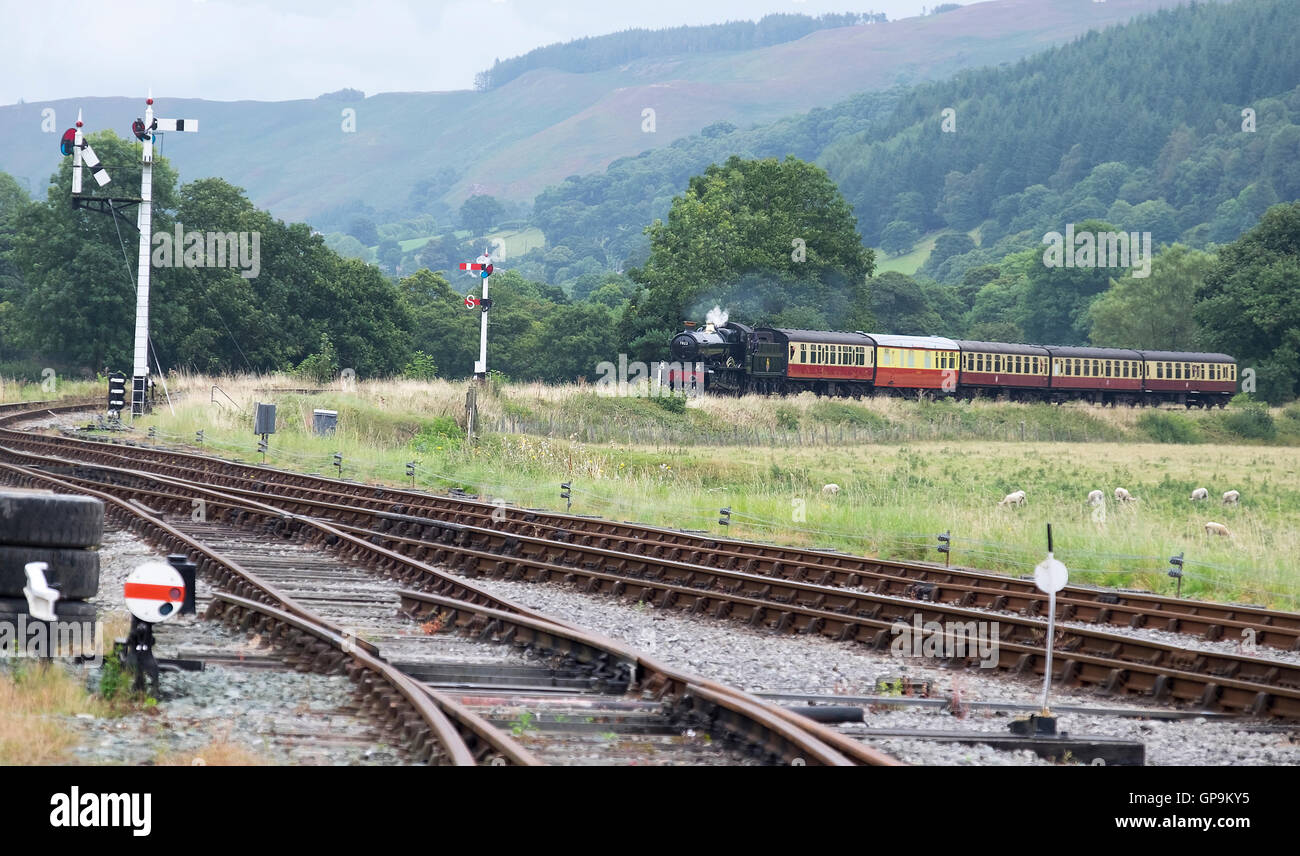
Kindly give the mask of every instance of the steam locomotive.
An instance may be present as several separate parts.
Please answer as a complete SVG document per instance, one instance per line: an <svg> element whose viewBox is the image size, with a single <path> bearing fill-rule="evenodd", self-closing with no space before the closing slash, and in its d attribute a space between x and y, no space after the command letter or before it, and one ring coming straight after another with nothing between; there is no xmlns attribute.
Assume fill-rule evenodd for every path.
<svg viewBox="0 0 1300 856"><path fill-rule="evenodd" d="M691 323L669 343L671 358L685 368L672 367L669 378L690 388L725 394L786 394L810 391L822 396L859 396L882 393L906 397L943 396L962 398L1000 397L1015 401L1063 402L1077 400L1106 405L1148 406L1171 402L1189 407L1224 407L1237 390L1237 363L1226 354L983 342L935 337L754 327L730 321L722 324L707 323L698 329Z"/></svg>

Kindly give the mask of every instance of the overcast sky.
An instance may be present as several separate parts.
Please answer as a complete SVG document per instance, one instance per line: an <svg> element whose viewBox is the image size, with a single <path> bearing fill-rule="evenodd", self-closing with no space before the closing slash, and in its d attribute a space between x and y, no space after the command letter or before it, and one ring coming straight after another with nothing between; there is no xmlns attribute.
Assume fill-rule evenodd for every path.
<svg viewBox="0 0 1300 856"><path fill-rule="evenodd" d="M367 1L315 0L0 0L0 105L81 96L141 95L151 85L156 95L232 101L309 98L349 86L367 93L471 88L475 73L490 67L495 58L508 58L545 44L636 27L654 28L758 18L773 12L807 13L883 11L892 19L914 16L940 0L573 0L375 0Z"/></svg>

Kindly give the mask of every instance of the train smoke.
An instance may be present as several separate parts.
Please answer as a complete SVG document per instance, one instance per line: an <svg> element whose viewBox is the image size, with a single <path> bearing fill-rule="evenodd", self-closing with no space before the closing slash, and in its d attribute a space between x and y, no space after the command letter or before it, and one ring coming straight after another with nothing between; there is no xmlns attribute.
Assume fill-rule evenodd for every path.
<svg viewBox="0 0 1300 856"><path fill-rule="evenodd" d="M717 304L706 314L706 322L712 324L716 327L721 327L727 323L729 318L729 313L725 310L721 309Z"/></svg>

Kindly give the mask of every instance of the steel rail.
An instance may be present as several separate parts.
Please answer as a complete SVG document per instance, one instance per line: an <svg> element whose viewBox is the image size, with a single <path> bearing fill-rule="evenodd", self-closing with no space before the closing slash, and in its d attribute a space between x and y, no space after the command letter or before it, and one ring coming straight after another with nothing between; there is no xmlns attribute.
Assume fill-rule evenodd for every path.
<svg viewBox="0 0 1300 856"><path fill-rule="evenodd" d="M0 463L0 480L31 486L47 486L55 491L94 496L105 503L106 516L170 552L185 553L204 577L215 577L254 599L223 589L213 592L213 603L230 604L230 609L208 607L211 615L238 624L245 632L253 622L259 631L268 631L272 645L289 650L286 659L325 673L346 673L372 711L380 714L390 731L397 727L415 757L424 761L474 766L476 757L490 750L510 764L529 766L540 763L528 752L485 720L419 685L382 658L371 643L353 637L298 604L242 566L175 529L143 505L23 467Z"/></svg>
<svg viewBox="0 0 1300 856"><path fill-rule="evenodd" d="M111 472L119 477L163 483L206 498L214 509L224 509L229 522L245 522L248 515L260 517L264 527L283 535L298 534L291 530L309 529L315 532L314 540L326 542L347 554L369 553L372 563L376 557L390 570L394 562L414 567L426 576L451 585L461 592L508 608L517 619L571 634L581 632L571 626L491 595L483 590L350 534L339 530L325 522L289 513L275 507L243 497L234 497L212 489L141 471L82 464L69 460L4 449L10 455L67 468L74 471L67 482L33 471L26 471L52 482L57 481L75 490L92 491L95 487L124 490L136 497L144 495L156 504L170 508L176 513L187 513L192 498L123 484L106 484L75 474L92 471ZM818 763L860 763L881 764L886 757L812 723L786 724L787 730L825 731L838 746L833 750L820 738L810 736L802 743L783 743L772 736L769 724L770 718L783 719L775 707L743 695L740 691L696 679L692 686L706 687L711 692L735 702L726 706L716 722L741 740L763 739L765 745L786 746L788 760L807 756L816 758ZM443 699L447 697L425 688L433 697ZM747 717L751 713L760 717L752 722ZM471 712L462 710L461 714L472 718ZM24 469L13 465L1 465L17 470ZM470 607L469 601L455 601Z"/></svg>
<svg viewBox="0 0 1300 856"><path fill-rule="evenodd" d="M761 729L753 735L775 755L791 760L801 758L808 764L844 765L840 751L861 765L886 766L897 764L895 760L838 734L831 729L768 704L744 692L688 674L602 635L555 625L526 616L413 590L400 591L403 611L417 620L427 620L436 613L443 628L458 628L468 632L494 636L514 644L530 644L610 668L626 670L633 686L642 686L655 699L673 698L676 706L699 707L691 698L704 700L711 721L720 716L729 721L729 731Z"/></svg>
<svg viewBox="0 0 1300 856"><path fill-rule="evenodd" d="M121 461L138 464L141 456L157 463L182 459L202 465L175 468L221 478L212 465L219 464L244 473L238 479L257 478L263 495L271 486L347 498L378 511L396 501L456 516L456 522L490 522L507 531L518 532L525 526L586 539L598 536L607 548L617 541L621 550L636 555L680 557L680 549L692 563L720 566L786 579L813 579L824 585L849 588L868 586L880 593L1035 615L1044 613L1047 603L1032 581L967 569L859 557L839 553L703 537L673 530L556 513L505 507L505 521L493 519L504 509L467 498L439 496L330 480L183 452L61 438L30 439L32 435L15 432L27 441L131 449L132 455L118 454ZM1300 614L1254 607L1165 597L1161 595L1071 586L1058 597L1058 609L1064 619L1138 628L1162 624L1161 629L1219 639L1230 633L1252 633L1256 644L1300 651Z"/></svg>
<svg viewBox="0 0 1300 856"><path fill-rule="evenodd" d="M551 552L532 555L509 555L472 545L470 535L500 536L494 531L427 521L452 537L439 539L433 561L441 563L455 555L464 574L494 573L512 578L586 580L589 590L658 598L662 607L681 600L697 612L711 610L717 618L729 615L780 629L822 633L842 640L855 639L876 648L885 645L900 623L918 616L921 624L940 618L959 619L958 623L987 620L988 614L965 609L810 584L779 581L776 592L770 578L601 551L597 562L584 561L594 549L536 539L520 539ZM1085 629L1062 629L1060 681L1100 685L1108 692L1119 690L1149 694L1159 700L1169 697L1258 714L1300 719L1300 668L1273 661L1197 651ZM1046 623L1013 616L1006 625L1019 630L1019 636L1004 632L998 641L998 667L1022 672L1030 668L1040 671ZM89 468L167 484L219 499L231 507L255 502L153 474L102 467ZM370 533L367 540L343 533L364 550L384 549L372 542L402 540L383 533ZM946 629L935 636L948 651L970 641ZM265 513L287 516L313 527L325 527L320 521L261 504ZM187 498L170 495L165 500L183 505ZM969 662L977 658L969 654L952 660ZM424 542L405 539L420 550ZM445 576L424 565L431 576Z"/></svg>

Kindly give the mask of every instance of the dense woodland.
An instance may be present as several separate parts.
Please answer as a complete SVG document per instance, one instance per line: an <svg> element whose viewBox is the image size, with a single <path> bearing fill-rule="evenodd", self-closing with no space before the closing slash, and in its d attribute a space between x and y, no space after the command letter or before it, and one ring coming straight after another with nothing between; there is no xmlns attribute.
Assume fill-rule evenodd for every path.
<svg viewBox="0 0 1300 856"><path fill-rule="evenodd" d="M233 270L157 268L153 333L160 363L208 371L294 369L324 377L344 366L366 375L465 376L477 351L477 318L461 301L474 284L454 268L483 250L486 235L509 219L541 228L547 246L515 259L493 278L491 366L514 378L563 381L592 376L602 360L663 358L670 334L717 304L747 323L1073 344L1226 351L1258 372L1260 395L1283 401L1300 387L1300 41L1280 0L1243 0L1163 12L1007 67L962 74L944 83L859 95L833 108L743 130L721 122L661 149L617 161L599 175L575 176L539 195L530 214L486 197L471 197L457 214L460 228L403 249L397 227L355 219L343 245L254 208L239 189L213 178L179 186L164 158L155 173L155 228L261 232L262 272L250 280ZM69 207L70 164L64 161L44 200L29 200L15 182L0 173L0 372L37 376L44 365L79 374L129 363L136 237L107 217ZM1042 236L1069 223L1080 231L1151 232L1156 255L1147 278L1114 268L1045 267ZM915 276L877 270L888 257L910 250L924 238L934 247ZM138 158L136 145L105 132L92 138L102 160L120 163ZM441 173L411 190L430 194L456 177ZM345 256L375 246L375 265ZM942 129L947 107L956 129Z"/></svg>

